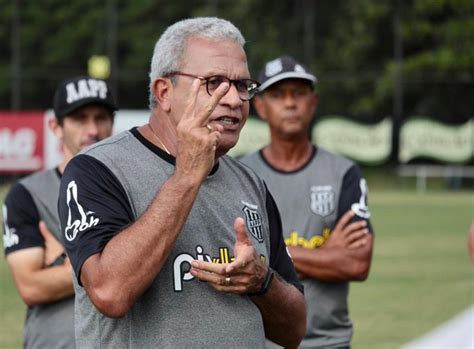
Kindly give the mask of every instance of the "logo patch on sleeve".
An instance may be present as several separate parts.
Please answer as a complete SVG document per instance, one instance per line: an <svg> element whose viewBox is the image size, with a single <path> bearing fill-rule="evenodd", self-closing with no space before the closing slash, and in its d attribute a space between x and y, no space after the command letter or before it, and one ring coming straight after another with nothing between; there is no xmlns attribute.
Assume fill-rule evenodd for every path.
<svg viewBox="0 0 474 349"><path fill-rule="evenodd" d="M19 244L19 237L17 233L16 235L16 229L14 228L9 227L7 223L8 219L7 208L4 204L3 209L4 228L3 243L5 248L9 248L15 245Z"/></svg>
<svg viewBox="0 0 474 349"><path fill-rule="evenodd" d="M242 211L244 212L246 224L248 230L253 237L260 243L264 242L263 233L262 220L260 215L258 211L258 206L250 204L246 202L242 201L243 206Z"/></svg>
<svg viewBox="0 0 474 349"><path fill-rule="evenodd" d="M68 212L67 225L64 232L65 236L68 241L73 241L76 237L79 231L83 231L95 226L99 223L99 218L95 217L92 211L85 211L78 201L78 189L77 185L75 181L71 181L68 185L67 190L67 200Z"/></svg>
<svg viewBox="0 0 474 349"><path fill-rule="evenodd" d="M360 186L361 194L360 198L358 203L356 203L352 204L351 208L354 213L360 217L366 219L370 218L370 213L369 208L367 204L367 198L368 188L366 180L362 178L359 185Z"/></svg>

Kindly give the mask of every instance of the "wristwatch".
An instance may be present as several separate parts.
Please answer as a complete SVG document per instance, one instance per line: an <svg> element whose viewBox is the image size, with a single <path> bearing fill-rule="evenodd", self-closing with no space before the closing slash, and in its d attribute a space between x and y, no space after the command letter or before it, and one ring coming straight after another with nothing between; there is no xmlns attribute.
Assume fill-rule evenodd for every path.
<svg viewBox="0 0 474 349"><path fill-rule="evenodd" d="M274 271L269 267L264 281L260 290L256 292L249 293L247 294L252 296L256 295L263 295L267 292L270 287L272 281L274 277Z"/></svg>

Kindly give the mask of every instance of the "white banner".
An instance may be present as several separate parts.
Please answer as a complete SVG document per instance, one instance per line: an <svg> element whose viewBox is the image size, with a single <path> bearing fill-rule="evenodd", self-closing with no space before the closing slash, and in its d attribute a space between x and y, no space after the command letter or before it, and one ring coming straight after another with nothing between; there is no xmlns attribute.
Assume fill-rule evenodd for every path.
<svg viewBox="0 0 474 349"><path fill-rule="evenodd" d="M373 165L384 163L389 159L392 143L392 122L388 117L376 124L370 125L361 124L344 117L327 116L321 119L313 128L311 136L314 143L335 153L340 154L361 163ZM403 123L400 132L400 141L399 162L404 163L418 157L426 157L450 163L464 163L472 161L474 153L474 119L460 126L450 126L426 119L415 118ZM36 170L42 168L51 168L59 164L62 159L62 147L60 143L48 127L48 119L54 116L52 110L47 110L44 114L44 119L38 114L38 125L34 127L38 141L35 147L35 151L42 159L41 164L30 163L21 170ZM257 118L249 118L241 133L239 141L235 147L229 151L229 155L237 157L259 150L270 142L270 132L267 123ZM116 114L113 134L147 123L150 115L150 110L119 110ZM1 148L5 153L12 152L13 136L14 129L20 127L23 122L32 126L32 122L24 116L12 119L16 126L11 126L12 130L2 130L4 138L0 137ZM0 164L0 171L8 171L9 167L4 164ZM0 161L2 153L0 150Z"/></svg>
<svg viewBox="0 0 474 349"><path fill-rule="evenodd" d="M312 139L314 143L330 151L352 159L358 162L373 165L384 163L388 160L391 152L392 144L392 129L393 125L391 119L387 118L378 123L371 125L361 124L340 116L328 116L320 120L315 126L312 133Z"/></svg>
<svg viewBox="0 0 474 349"><path fill-rule="evenodd" d="M450 163L465 163L473 160L474 152L474 120L471 120L462 125L455 126L443 124L442 123L424 118L415 117L407 121L401 126L400 133L399 162L406 163L413 159L420 157L433 159Z"/></svg>

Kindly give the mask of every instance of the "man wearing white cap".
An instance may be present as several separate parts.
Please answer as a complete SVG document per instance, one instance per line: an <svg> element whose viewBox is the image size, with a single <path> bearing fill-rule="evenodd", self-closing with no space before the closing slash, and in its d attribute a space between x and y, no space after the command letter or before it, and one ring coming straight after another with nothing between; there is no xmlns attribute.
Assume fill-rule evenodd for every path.
<svg viewBox="0 0 474 349"><path fill-rule="evenodd" d="M305 287L305 296L307 307L307 326L305 338L301 344L300 348L349 348L352 335L352 323L349 318L347 301L350 281L361 281L367 278L371 262L373 231L369 220L370 214L367 205L367 187L358 165L310 143L308 136L319 95L313 90L317 79L305 66L289 56L282 56L267 63L259 76L261 93L253 100L258 115L270 125L271 141L266 147L241 159L264 179L280 210L284 237L299 276Z"/></svg>

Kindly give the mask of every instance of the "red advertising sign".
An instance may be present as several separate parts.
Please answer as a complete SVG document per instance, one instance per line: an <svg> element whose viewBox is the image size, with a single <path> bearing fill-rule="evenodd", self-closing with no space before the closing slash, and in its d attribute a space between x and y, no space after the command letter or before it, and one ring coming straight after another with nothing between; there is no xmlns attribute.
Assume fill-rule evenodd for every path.
<svg viewBox="0 0 474 349"><path fill-rule="evenodd" d="M44 112L0 112L0 172L30 172L42 169L44 165Z"/></svg>

